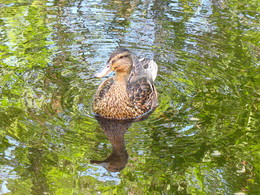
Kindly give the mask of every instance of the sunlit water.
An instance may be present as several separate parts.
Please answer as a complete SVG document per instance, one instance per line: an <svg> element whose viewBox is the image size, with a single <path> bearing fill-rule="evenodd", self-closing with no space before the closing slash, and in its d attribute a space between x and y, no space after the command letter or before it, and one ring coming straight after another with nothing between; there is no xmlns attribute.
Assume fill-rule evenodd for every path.
<svg viewBox="0 0 260 195"><path fill-rule="evenodd" d="M256 33L259 29L259 2L255 0L243 1L208 0L194 1L151 1L113 1L11 0L1 0L0 5L0 43L1 74L0 185L0 194L100 194L104 193L113 194L260 194L260 168L259 121L257 117L259 96L259 37ZM145 120L128 124L123 128L119 124L117 132L102 129L91 111L92 97L101 81L93 77L94 73L104 66L111 52L118 46L125 47L140 57L154 58L160 68L155 85L159 93L160 106ZM119 171L113 172L106 165L92 162L101 161L116 153Z"/></svg>

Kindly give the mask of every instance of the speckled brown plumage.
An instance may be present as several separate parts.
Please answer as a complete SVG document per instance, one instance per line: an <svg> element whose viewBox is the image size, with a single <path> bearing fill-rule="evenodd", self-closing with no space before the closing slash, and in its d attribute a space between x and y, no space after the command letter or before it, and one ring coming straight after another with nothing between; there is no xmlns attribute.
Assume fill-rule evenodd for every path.
<svg viewBox="0 0 260 195"><path fill-rule="evenodd" d="M135 118L147 112L156 107L158 103L157 98L157 93L153 83L157 73L157 66L154 61L145 59L139 60L133 56L129 51L125 49L120 48L112 53L109 59L104 75L102 74L98 77L102 77L110 71L114 71L116 72L115 76L104 81L98 88L94 98L93 107L93 112L98 115L108 118L121 119L128 119Z"/></svg>

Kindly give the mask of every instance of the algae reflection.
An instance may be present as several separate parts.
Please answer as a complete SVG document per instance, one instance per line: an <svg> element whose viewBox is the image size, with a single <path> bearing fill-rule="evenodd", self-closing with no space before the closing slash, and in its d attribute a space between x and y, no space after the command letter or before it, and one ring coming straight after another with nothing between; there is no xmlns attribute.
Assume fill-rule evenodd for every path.
<svg viewBox="0 0 260 195"><path fill-rule="evenodd" d="M106 159L102 160L91 160L90 162L93 164L100 165L107 169L109 171L114 172L118 172L124 169L128 161L129 156L127 150L125 146L124 135L131 126L133 122L137 122L142 121L148 118L149 116L154 110L153 110L136 119L121 120L115 119L108 119L103 117L97 116L95 117L97 120L101 128L104 132L112 145L112 152Z"/></svg>

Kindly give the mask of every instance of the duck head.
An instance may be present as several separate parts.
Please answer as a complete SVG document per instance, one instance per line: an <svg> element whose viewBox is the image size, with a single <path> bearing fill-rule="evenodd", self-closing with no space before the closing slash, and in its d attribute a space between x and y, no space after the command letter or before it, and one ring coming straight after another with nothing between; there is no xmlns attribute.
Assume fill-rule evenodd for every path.
<svg viewBox="0 0 260 195"><path fill-rule="evenodd" d="M112 71L114 71L117 73L125 74L129 74L131 71L133 64L133 62L130 51L124 48L118 48L117 50L112 53L107 63L105 68L96 74L95 73L95 77L100 78L104 77L105 76Z"/></svg>

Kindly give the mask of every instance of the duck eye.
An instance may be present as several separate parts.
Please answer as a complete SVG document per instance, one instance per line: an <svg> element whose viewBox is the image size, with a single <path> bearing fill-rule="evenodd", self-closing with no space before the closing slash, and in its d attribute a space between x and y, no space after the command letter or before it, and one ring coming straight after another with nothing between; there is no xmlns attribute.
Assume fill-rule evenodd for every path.
<svg viewBox="0 0 260 195"><path fill-rule="evenodd" d="M120 56L119 59L120 59L124 58L129 56L127 55L122 55L124 56Z"/></svg>

